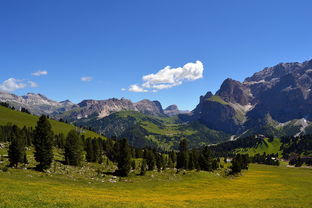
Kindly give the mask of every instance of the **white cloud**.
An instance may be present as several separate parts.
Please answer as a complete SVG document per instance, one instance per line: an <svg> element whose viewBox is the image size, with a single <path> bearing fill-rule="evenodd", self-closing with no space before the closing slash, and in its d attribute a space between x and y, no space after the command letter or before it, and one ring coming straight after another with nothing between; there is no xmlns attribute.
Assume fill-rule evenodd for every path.
<svg viewBox="0 0 312 208"><path fill-rule="evenodd" d="M40 70L31 74L34 76L36 76L47 75L48 73L48 71L44 70L42 71Z"/></svg>
<svg viewBox="0 0 312 208"><path fill-rule="evenodd" d="M12 92L16 90L25 88L29 87L33 88L38 87L38 84L32 81L28 81L26 84L23 80L19 80L14 78L10 78L0 83L0 91L8 92Z"/></svg>
<svg viewBox="0 0 312 208"><path fill-rule="evenodd" d="M14 91L18 89L21 89L26 87L26 85L24 82L23 84L21 80L18 80L14 78L10 78L4 81L4 82L0 84L0 91L2 91L9 92Z"/></svg>
<svg viewBox="0 0 312 208"><path fill-rule="evenodd" d="M140 85L131 85L128 90L134 92L146 92L150 90L153 92L157 92L159 90L167 89L176 86L180 85L185 81L193 81L202 78L204 69L202 62L198 61L194 62L196 63L188 63L181 67L176 68L172 68L169 66L166 67L154 74L149 74L142 77L143 83Z"/></svg>
<svg viewBox="0 0 312 208"><path fill-rule="evenodd" d="M128 89L124 88L121 88L121 91L126 91Z"/></svg>
<svg viewBox="0 0 312 208"><path fill-rule="evenodd" d="M92 81L93 78L91 77L81 77L81 81L86 82Z"/></svg>
<svg viewBox="0 0 312 208"><path fill-rule="evenodd" d="M31 88L35 88L39 86L38 85L37 83L32 81L28 81L28 83Z"/></svg>
<svg viewBox="0 0 312 208"><path fill-rule="evenodd" d="M143 88L138 85L134 84L135 85L130 85L129 89L128 90L132 92L147 92L149 91Z"/></svg>

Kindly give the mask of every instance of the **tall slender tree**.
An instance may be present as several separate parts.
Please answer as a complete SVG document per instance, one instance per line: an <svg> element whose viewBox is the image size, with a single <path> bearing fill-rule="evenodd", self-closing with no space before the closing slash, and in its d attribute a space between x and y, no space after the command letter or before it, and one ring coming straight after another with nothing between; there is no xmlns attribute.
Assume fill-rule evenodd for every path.
<svg viewBox="0 0 312 208"><path fill-rule="evenodd" d="M188 168L189 156L187 141L186 139L182 139L180 142L180 146L179 151L177 158L177 168L180 169L186 169Z"/></svg>
<svg viewBox="0 0 312 208"><path fill-rule="evenodd" d="M14 166L17 167L18 165L18 163L26 163L27 159L26 158L25 148L26 142L26 136L24 132L20 130L19 129L15 124L12 128L11 135L11 142L9 146L8 153L9 160L10 162L10 166Z"/></svg>
<svg viewBox="0 0 312 208"><path fill-rule="evenodd" d="M94 154L92 140L91 138L87 138L86 141L85 149L86 153L86 160L89 162L94 162Z"/></svg>
<svg viewBox="0 0 312 208"><path fill-rule="evenodd" d="M35 167L40 171L42 171L46 169L50 168L53 158L53 134L51 125L49 121L45 115L42 115L39 119L36 126L34 133L33 143L35 150L34 157L35 155L35 159L39 164Z"/></svg>
<svg viewBox="0 0 312 208"><path fill-rule="evenodd" d="M142 176L146 174L146 169L147 163L145 159L142 160L140 175L142 175Z"/></svg>
<svg viewBox="0 0 312 208"><path fill-rule="evenodd" d="M76 166L80 166L83 158L82 152L83 154L82 138L81 140L80 136L77 131L73 130L72 130L68 133L65 146L65 151L64 156L65 154L65 160L66 164Z"/></svg>
<svg viewBox="0 0 312 208"><path fill-rule="evenodd" d="M118 141L119 145L118 144L119 149L117 158L118 165L118 169L116 172L118 175L123 177L128 176L129 173L131 169L131 150L128 144L128 143L127 139L123 139Z"/></svg>

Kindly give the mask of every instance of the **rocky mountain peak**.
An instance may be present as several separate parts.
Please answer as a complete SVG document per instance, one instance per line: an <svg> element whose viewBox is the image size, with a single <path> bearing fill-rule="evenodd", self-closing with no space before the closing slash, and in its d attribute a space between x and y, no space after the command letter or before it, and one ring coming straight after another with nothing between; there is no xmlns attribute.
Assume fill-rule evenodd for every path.
<svg viewBox="0 0 312 208"><path fill-rule="evenodd" d="M147 99L145 99L135 103L134 104L134 105L137 109L140 112L145 114L156 115L164 115L164 112L161 105L159 101L151 101Z"/></svg>
<svg viewBox="0 0 312 208"><path fill-rule="evenodd" d="M164 113L168 116L175 116L181 113L182 112L178 109L177 105L171 105L167 107L164 111Z"/></svg>
<svg viewBox="0 0 312 208"><path fill-rule="evenodd" d="M228 78L222 83L222 84L220 88L217 92L216 95L220 96L224 101L233 103L237 103L241 105L246 105L250 102L251 98L251 94L248 88L244 86L241 82Z"/></svg>
<svg viewBox="0 0 312 208"><path fill-rule="evenodd" d="M164 109L168 111L169 110L179 110L177 106L178 105L172 104L174 105L171 105Z"/></svg>

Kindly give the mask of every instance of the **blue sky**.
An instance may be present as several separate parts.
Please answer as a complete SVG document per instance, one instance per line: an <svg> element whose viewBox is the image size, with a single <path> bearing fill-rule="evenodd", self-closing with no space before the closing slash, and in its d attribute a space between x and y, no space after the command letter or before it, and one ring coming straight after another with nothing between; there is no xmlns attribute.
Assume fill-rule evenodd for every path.
<svg viewBox="0 0 312 208"><path fill-rule="evenodd" d="M312 1L278 0L241 1L209 0L198 1L164 0L151 1L144 0L120 1L116 0L66 1L0 0L0 86L15 84L18 89L11 92L20 95L30 92L41 93L52 99L60 101L67 99L78 102L84 99L105 99L113 97L124 97L136 101L143 99L159 100L165 107L171 104L177 104L182 109L193 109L198 102L199 96L209 91L215 92L225 78L230 77L240 81L267 66L272 66L281 62L303 61L311 58L312 40ZM192 65L190 74L181 74L168 84L167 89L163 89L145 88L148 92L132 92L127 89L134 84L140 87L148 81L149 85L163 75L156 73L167 66L172 66L168 72L184 72L183 66L188 63L195 63L198 59L203 65L203 74L200 73L200 67ZM142 76L153 74L149 80L142 81ZM40 76L31 75L39 71L48 71ZM85 81L80 80L85 77Z"/></svg>

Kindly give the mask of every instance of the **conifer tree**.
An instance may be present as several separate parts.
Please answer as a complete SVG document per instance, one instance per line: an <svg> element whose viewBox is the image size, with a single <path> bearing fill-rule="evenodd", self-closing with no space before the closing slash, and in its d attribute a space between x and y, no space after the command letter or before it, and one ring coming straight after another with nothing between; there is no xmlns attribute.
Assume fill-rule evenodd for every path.
<svg viewBox="0 0 312 208"><path fill-rule="evenodd" d="M147 163L145 159L142 160L140 175L142 175L142 176L146 174L146 169Z"/></svg>
<svg viewBox="0 0 312 208"><path fill-rule="evenodd" d="M94 160L94 154L92 140L91 138L87 138L86 141L85 149L86 153L86 160L89 162L93 162Z"/></svg>
<svg viewBox="0 0 312 208"><path fill-rule="evenodd" d="M34 157L35 155L35 160L39 163L36 168L40 171L50 168L53 158L53 150L52 152L53 144L53 135L52 128L50 123L45 115L42 115L39 119L36 126L34 133L33 143L35 150Z"/></svg>
<svg viewBox="0 0 312 208"><path fill-rule="evenodd" d="M145 156L144 159L145 157L147 164L149 172L150 171L154 170L156 163L156 161L155 156L152 150L145 150L146 152Z"/></svg>
<svg viewBox="0 0 312 208"><path fill-rule="evenodd" d="M179 151L177 158L177 167L178 169L183 168L181 169L186 169L188 168L189 156L187 141L186 139L182 139L180 142L180 146Z"/></svg>
<svg viewBox="0 0 312 208"><path fill-rule="evenodd" d="M83 158L82 152L83 153L82 141L79 134L75 130L71 130L68 134L66 139L65 148L65 154L64 152L65 160L66 164L76 166L80 166Z"/></svg>
<svg viewBox="0 0 312 208"><path fill-rule="evenodd" d="M127 139L123 139L118 141L119 145L118 144L119 149L117 159L118 165L118 169L116 172L118 175L123 177L128 176L129 173L131 168L131 150L128 144Z"/></svg>
<svg viewBox="0 0 312 208"><path fill-rule="evenodd" d="M100 146L98 140L99 139L93 139L92 142L93 149L93 153L94 159L93 157L93 162L98 162L100 159L101 154L100 150Z"/></svg>
<svg viewBox="0 0 312 208"><path fill-rule="evenodd" d="M214 170L213 169L213 159L211 151L207 146L205 146L202 152L199 157L199 166L201 170L210 171Z"/></svg>
<svg viewBox="0 0 312 208"><path fill-rule="evenodd" d="M9 146L8 153L9 160L10 162L10 166L14 166L17 167L18 165L18 163L25 163L27 162L25 150L26 138L26 136L24 132L18 129L18 128L15 124L12 128L11 137L11 142Z"/></svg>

